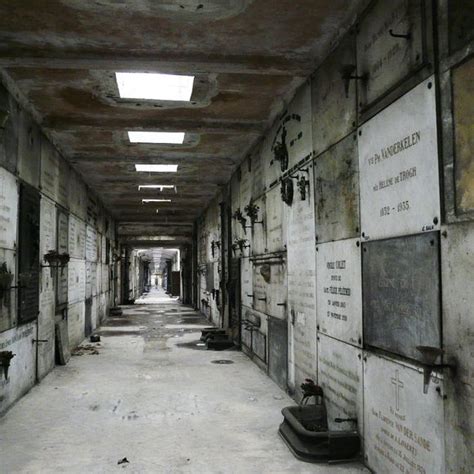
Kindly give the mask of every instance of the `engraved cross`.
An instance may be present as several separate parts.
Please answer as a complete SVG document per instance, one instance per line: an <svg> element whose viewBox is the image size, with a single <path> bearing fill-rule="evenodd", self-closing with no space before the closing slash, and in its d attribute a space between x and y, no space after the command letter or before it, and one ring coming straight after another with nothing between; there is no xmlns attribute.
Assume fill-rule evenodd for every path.
<svg viewBox="0 0 474 474"><path fill-rule="evenodd" d="M400 392L404 385L402 381L401 382L399 376L399 372L397 369L395 372L395 377L391 377L391 382L394 387L395 391L395 397L396 411L400 411Z"/></svg>

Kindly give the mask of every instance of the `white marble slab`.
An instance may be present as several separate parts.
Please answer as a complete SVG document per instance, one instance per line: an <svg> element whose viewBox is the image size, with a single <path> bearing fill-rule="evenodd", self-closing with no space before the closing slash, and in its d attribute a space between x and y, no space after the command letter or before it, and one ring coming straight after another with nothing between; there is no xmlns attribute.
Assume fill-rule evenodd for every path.
<svg viewBox="0 0 474 474"><path fill-rule="evenodd" d="M435 84L435 77L430 77L364 124L359 130L360 205L362 237L366 239L378 239L411 234L438 229L440 221L440 208L436 111Z"/></svg>

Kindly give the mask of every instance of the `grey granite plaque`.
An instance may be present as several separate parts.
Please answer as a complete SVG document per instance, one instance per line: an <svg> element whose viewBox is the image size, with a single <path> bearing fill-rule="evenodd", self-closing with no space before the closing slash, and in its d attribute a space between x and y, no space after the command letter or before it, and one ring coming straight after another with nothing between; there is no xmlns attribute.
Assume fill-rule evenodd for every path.
<svg viewBox="0 0 474 474"><path fill-rule="evenodd" d="M346 136L356 125L356 81L348 79L350 75L355 75L356 69L355 38L354 34L348 33L335 50L325 60L321 66L317 69L312 78L312 85L313 147L315 155L319 155L331 146Z"/></svg>
<svg viewBox="0 0 474 474"><path fill-rule="evenodd" d="M416 346L431 346L439 348L441 342L440 327L439 232L432 232L418 235L371 242L363 244L363 290L364 336L365 344L376 347L414 359L421 360L421 356Z"/></svg>
<svg viewBox="0 0 474 474"><path fill-rule="evenodd" d="M365 418L364 425L366 462L373 471L379 473L411 473L442 474L446 473L444 459L443 387L441 381L433 377L428 387L428 394L423 394L423 370L370 354L366 354L366 362L364 366L364 410Z"/></svg>
<svg viewBox="0 0 474 474"><path fill-rule="evenodd" d="M362 346L362 298L361 275L361 251L359 239L349 239L335 242L330 242L318 245L316 254L317 270L317 290L316 294L317 308L317 320L319 331L342 341L358 346Z"/></svg>
<svg viewBox="0 0 474 474"><path fill-rule="evenodd" d="M433 77L420 84L363 125L359 130L359 155L361 223L362 236L366 239L378 239L401 235L406 235L438 229L440 221L440 209L435 87Z"/></svg>
<svg viewBox="0 0 474 474"><path fill-rule="evenodd" d="M393 0L388 3L382 0L378 0L373 4L360 23L357 38L357 49L358 75L366 78L359 81L359 100L363 108L367 107L389 90L418 69L423 63L424 57L423 42L422 0Z"/></svg>
<svg viewBox="0 0 474 474"><path fill-rule="evenodd" d="M317 241L320 243L360 236L359 197L359 181L357 145L355 135L351 135L330 149L314 161L315 209L317 224Z"/></svg>

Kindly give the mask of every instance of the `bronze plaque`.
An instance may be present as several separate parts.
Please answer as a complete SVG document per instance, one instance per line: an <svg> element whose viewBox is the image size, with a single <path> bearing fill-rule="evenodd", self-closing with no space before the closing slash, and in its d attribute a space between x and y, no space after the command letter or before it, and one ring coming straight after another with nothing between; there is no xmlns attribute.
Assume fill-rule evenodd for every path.
<svg viewBox="0 0 474 474"><path fill-rule="evenodd" d="M315 160L315 210L317 226L316 231L318 243L339 240L359 236L359 176L358 165L357 144L352 135L342 141Z"/></svg>
<svg viewBox="0 0 474 474"><path fill-rule="evenodd" d="M358 79L360 104L363 110L368 107L383 95L421 67L424 61L423 36L423 9L421 0L394 0L390 2L380 0L375 2L360 23L357 39L357 51L358 75L363 79Z"/></svg>
<svg viewBox="0 0 474 474"><path fill-rule="evenodd" d="M428 346L440 348L441 338L440 329L439 232L431 232L410 236L370 242L363 244L362 260L363 282L364 341L368 345L417 360L421 360L421 354L415 347L420 346Z"/></svg>
<svg viewBox="0 0 474 474"><path fill-rule="evenodd" d="M335 51L331 53L312 77L312 99L313 147L315 155L319 155L329 147L345 137L356 125L356 82L349 77L356 73L355 38L350 32L342 41Z"/></svg>
<svg viewBox="0 0 474 474"><path fill-rule="evenodd" d="M471 58L469 61L454 69L452 74L453 86L453 100L455 156L456 207L459 214L474 210L474 157L473 153L474 147L474 58Z"/></svg>

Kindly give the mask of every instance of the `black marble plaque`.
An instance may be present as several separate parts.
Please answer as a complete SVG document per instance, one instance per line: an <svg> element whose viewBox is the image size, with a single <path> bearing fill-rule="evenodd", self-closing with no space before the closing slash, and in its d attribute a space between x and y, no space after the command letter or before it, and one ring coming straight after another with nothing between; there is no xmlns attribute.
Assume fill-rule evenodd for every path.
<svg viewBox="0 0 474 474"><path fill-rule="evenodd" d="M417 360L422 358L416 346L425 346L440 347L440 329L439 232L430 233L370 242L363 244L362 260L363 264L363 290L364 338L365 344Z"/></svg>

